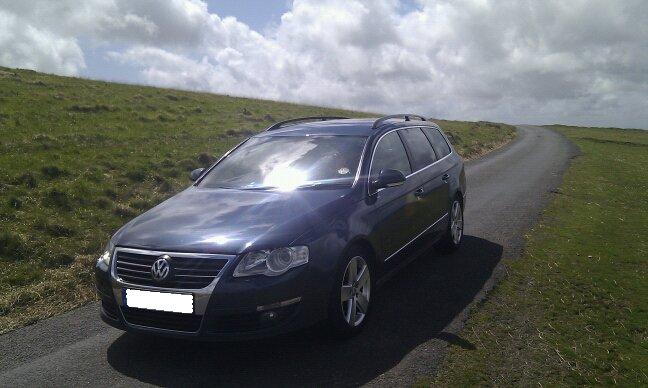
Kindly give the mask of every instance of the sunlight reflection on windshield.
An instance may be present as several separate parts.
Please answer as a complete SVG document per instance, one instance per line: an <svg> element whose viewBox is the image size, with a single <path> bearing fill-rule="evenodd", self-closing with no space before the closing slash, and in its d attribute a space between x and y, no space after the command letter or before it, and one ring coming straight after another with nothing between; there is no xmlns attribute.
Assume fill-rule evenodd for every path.
<svg viewBox="0 0 648 388"><path fill-rule="evenodd" d="M306 172L299 169L296 169L286 165L279 166L277 166L264 178L263 186L274 187L282 191L290 191L302 185L306 182L307 176Z"/></svg>

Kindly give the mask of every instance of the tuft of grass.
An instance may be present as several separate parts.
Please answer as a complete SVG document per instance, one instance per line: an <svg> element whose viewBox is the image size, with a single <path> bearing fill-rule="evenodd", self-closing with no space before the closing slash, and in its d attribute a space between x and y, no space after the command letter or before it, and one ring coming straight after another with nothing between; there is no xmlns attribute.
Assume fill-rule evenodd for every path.
<svg viewBox="0 0 648 388"><path fill-rule="evenodd" d="M32 189L36 187L38 183L38 181L34 174L30 172L25 172L27 173L24 173L19 176L14 180L15 184L20 184L24 185L29 188Z"/></svg>
<svg viewBox="0 0 648 388"><path fill-rule="evenodd" d="M82 105L76 105L76 104L69 107L69 110L75 112L87 113L110 112L114 112L119 109L114 106L106 104Z"/></svg>
<svg viewBox="0 0 648 388"><path fill-rule="evenodd" d="M21 209L23 206L23 200L20 198L16 196L13 195L9 197L8 205L12 208L17 209Z"/></svg>
<svg viewBox="0 0 648 388"><path fill-rule="evenodd" d="M153 207L154 203L149 199L137 199L132 201L131 200L130 206L133 208L141 211L149 209Z"/></svg>
<svg viewBox="0 0 648 388"><path fill-rule="evenodd" d="M62 190L58 188L51 188L44 193L42 201L45 206L58 208L63 211L72 211L73 205L72 196L66 190Z"/></svg>
<svg viewBox="0 0 648 388"><path fill-rule="evenodd" d="M6 292L16 288L32 284L42 280L43 269L38 265L34 265L34 263L26 261L12 262L11 265L4 265L0 266L0 272L4 280L3 287L0 287L4 294ZM7 312L6 308L3 309L2 302L0 302L0 316ZM3 299L0 295L0 301Z"/></svg>
<svg viewBox="0 0 648 388"><path fill-rule="evenodd" d="M116 205L113 211L114 214L122 218L130 219L137 215L137 212L129 206L127 205L121 204L117 204L119 205Z"/></svg>
<svg viewBox="0 0 648 388"><path fill-rule="evenodd" d="M273 122L301 116L329 115L354 117L377 116L373 114L270 101L112 83L49 75L24 70L0 68L0 286L0 333L78 305L94 298L92 274L94 256L98 255L112 233L131 218L166 199L190 184L188 171L208 165L245 138L262 130ZM461 138L455 145L460 152L473 150L477 140L481 151L497 146L511 137L512 129L487 126L469 132L475 123L439 121L440 126Z"/></svg>
<svg viewBox="0 0 648 388"><path fill-rule="evenodd" d="M75 235L76 231L74 228L52 220L46 220L42 219L37 221L34 227L39 230L45 232L51 236L56 237L71 237Z"/></svg>
<svg viewBox="0 0 648 388"><path fill-rule="evenodd" d="M54 179L69 175L69 172L66 170L52 165L48 165L41 168L41 172L43 176L50 179Z"/></svg>
<svg viewBox="0 0 648 388"><path fill-rule="evenodd" d="M646 232L648 223L648 131L553 126L580 147L582 155L574 160L552 202L530 234L525 254L520 260L508 263L508 275L491 294L486 302L469 320L462 336L477 347L474 351L452 346L436 378L423 380L430 384L444 386L500 385L545 386L607 385L648 386L648 236Z"/></svg>
<svg viewBox="0 0 648 388"><path fill-rule="evenodd" d="M0 258L8 260L20 260L27 257L29 252L27 245L23 237L11 231L6 230L0 232Z"/></svg>
<svg viewBox="0 0 648 388"><path fill-rule="evenodd" d="M48 268L55 268L69 265L74 262L76 256L69 254L61 253L50 257L50 258L44 265Z"/></svg>
<svg viewBox="0 0 648 388"><path fill-rule="evenodd" d="M104 196L100 196L94 200L94 205L98 208L103 210L108 209L111 207L112 203L113 203L111 199Z"/></svg>
<svg viewBox="0 0 648 388"><path fill-rule="evenodd" d="M196 160L190 159L185 159L178 162L178 166L185 170L186 171L191 171L196 169L200 167L200 163Z"/></svg>
<svg viewBox="0 0 648 388"><path fill-rule="evenodd" d="M103 190L103 193L108 197L114 200L118 198L118 192L112 187L108 187Z"/></svg>
<svg viewBox="0 0 648 388"><path fill-rule="evenodd" d="M173 191L173 187L171 183L168 182L170 181L165 180L160 183L159 188L160 192L165 193L169 193Z"/></svg>
<svg viewBox="0 0 648 388"><path fill-rule="evenodd" d="M199 164L203 167L207 167L215 163L216 159L214 156L210 155L207 153L202 153L198 156L197 160Z"/></svg>
<svg viewBox="0 0 648 388"><path fill-rule="evenodd" d="M142 182L146 179L147 175L146 171L145 171L141 169L133 169L129 171L127 171L125 175L130 179L135 182Z"/></svg>

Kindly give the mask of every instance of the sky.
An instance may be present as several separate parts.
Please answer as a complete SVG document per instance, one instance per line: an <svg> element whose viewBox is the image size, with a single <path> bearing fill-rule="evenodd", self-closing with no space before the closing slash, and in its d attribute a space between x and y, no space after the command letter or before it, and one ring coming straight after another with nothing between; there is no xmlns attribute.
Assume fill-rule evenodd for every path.
<svg viewBox="0 0 648 388"><path fill-rule="evenodd" d="M0 0L0 65L66 75L362 110L380 113L417 113L437 118L537 124L556 123L648 129L648 6L644 0L410 0L406 1L388 0L110 0Z"/></svg>

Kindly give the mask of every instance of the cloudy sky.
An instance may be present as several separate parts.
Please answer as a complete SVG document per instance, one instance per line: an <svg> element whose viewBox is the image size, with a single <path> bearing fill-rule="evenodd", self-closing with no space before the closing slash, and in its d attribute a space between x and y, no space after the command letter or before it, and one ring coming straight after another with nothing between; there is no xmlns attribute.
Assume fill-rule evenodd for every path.
<svg viewBox="0 0 648 388"><path fill-rule="evenodd" d="M501 121L516 123L559 123L648 128L648 6L645 0L501 0L412 0L406 1L384 0L220 0L206 1L195 0L0 0L0 65L33 69L50 73L164 86L382 112L414 112L441 118Z"/></svg>

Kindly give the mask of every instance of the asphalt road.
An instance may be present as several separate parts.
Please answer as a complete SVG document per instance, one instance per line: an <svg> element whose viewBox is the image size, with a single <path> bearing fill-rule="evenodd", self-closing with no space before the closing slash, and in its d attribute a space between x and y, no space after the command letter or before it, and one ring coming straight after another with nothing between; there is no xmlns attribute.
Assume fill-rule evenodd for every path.
<svg viewBox="0 0 648 388"><path fill-rule="evenodd" d="M269 340L238 343L203 343L133 336L109 327L98 319L98 305L93 304L19 330L0 336L0 387L89 385L97 386L150 385L177 386L207 385L236 386L302 386L409 385L421 376L433 374L440 362L448 343L470 348L475 346L460 337L460 331L471 309L493 285L503 272L506 261L518 257L523 247L523 235L534 223L556 187L575 150L567 140L552 131L539 127L519 126L519 137L509 145L467 165L468 194L464 246L452 256L438 257L433 250L422 248L415 253L416 259L385 284L377 298L373 318L361 335L346 342L335 341L312 330Z"/></svg>

